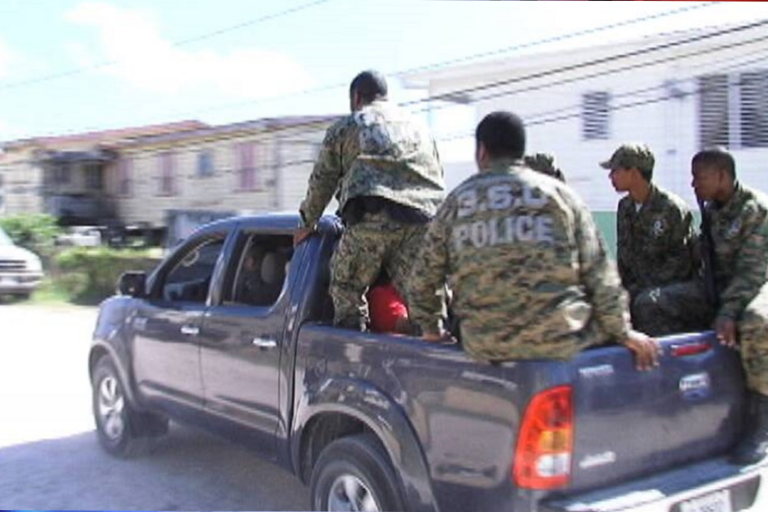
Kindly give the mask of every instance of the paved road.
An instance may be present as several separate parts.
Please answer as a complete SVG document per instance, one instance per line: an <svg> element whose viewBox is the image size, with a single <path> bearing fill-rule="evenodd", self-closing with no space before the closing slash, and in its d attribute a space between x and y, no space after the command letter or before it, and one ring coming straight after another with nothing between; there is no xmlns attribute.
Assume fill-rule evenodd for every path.
<svg viewBox="0 0 768 512"><path fill-rule="evenodd" d="M260 460L248 451L206 433L172 424L170 435L163 439L153 454L126 461L114 459L101 450L96 441L90 409L90 390L86 368L88 345L96 314L94 308L50 308L0 304L0 509L54 510L58 509L129 510L306 510L309 505L308 493L298 480L280 468Z"/></svg>

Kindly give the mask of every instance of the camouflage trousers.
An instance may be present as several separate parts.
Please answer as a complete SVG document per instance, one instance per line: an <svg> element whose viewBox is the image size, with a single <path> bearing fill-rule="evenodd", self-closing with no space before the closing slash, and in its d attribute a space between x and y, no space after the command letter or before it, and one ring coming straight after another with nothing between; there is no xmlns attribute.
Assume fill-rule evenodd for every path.
<svg viewBox="0 0 768 512"><path fill-rule="evenodd" d="M427 224L404 224L392 221L384 212L373 214L367 213L362 221L347 228L343 233L331 260L331 279L329 291L334 307L334 324L357 329L367 325L369 320L368 306L365 294L382 270L386 271L401 297L407 298L406 282L427 228Z"/></svg>
<svg viewBox="0 0 768 512"><path fill-rule="evenodd" d="M703 282L699 281L691 281L647 290L639 294L633 302L632 319L635 328L653 336L660 336L669 334L712 329L716 313L709 304ZM768 283L747 306L737 322L740 355L747 381L747 388L768 396Z"/></svg>

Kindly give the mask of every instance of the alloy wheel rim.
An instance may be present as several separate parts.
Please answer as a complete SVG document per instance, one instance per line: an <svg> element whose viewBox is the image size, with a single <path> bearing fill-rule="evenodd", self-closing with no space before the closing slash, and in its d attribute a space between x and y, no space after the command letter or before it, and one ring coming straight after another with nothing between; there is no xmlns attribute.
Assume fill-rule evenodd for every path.
<svg viewBox="0 0 768 512"><path fill-rule="evenodd" d="M379 512L381 509L373 493L365 483L359 478L353 475L346 474L337 477L331 486L329 494L328 505L328 510L333 511L364 512Z"/></svg>
<svg viewBox="0 0 768 512"><path fill-rule="evenodd" d="M98 394L98 412L103 431L108 438L112 440L117 440L121 438L125 428L125 423L123 418L124 402L124 398L117 379L113 376L107 376L100 383Z"/></svg>

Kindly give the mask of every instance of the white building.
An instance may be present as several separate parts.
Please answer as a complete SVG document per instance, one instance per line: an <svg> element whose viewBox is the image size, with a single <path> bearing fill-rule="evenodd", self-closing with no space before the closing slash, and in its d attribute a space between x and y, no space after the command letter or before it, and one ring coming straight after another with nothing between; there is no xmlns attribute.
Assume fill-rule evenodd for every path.
<svg viewBox="0 0 768 512"><path fill-rule="evenodd" d="M553 152L567 179L596 214L599 222L611 242L614 235L614 212L619 199L598 162L608 159L616 147L625 142L645 142L656 155L654 182L677 193L695 207L695 199L690 188L690 158L701 148L714 145L728 146L736 158L738 178L745 184L768 191L768 53L768 20L747 25L725 26L652 36L633 41L540 54L532 54L408 74L403 79L406 87L427 89L435 107L430 116L438 133L442 106L449 102L473 106L476 122L493 110L510 110L523 117L528 128L528 151ZM448 184L456 184L475 170L470 148L462 161L445 161ZM474 126L466 127L469 138Z"/></svg>

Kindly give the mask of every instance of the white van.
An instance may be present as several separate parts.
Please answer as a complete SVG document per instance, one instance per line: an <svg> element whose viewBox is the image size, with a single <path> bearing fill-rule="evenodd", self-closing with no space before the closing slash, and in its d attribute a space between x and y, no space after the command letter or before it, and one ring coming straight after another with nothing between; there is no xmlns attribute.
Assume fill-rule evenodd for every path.
<svg viewBox="0 0 768 512"><path fill-rule="evenodd" d="M7 234L0 227L0 295L14 295L27 298L41 282L43 275L42 263L37 255L26 249L16 246Z"/></svg>

